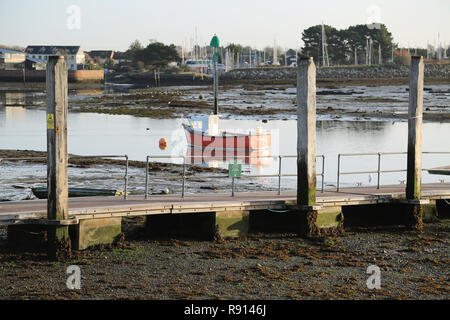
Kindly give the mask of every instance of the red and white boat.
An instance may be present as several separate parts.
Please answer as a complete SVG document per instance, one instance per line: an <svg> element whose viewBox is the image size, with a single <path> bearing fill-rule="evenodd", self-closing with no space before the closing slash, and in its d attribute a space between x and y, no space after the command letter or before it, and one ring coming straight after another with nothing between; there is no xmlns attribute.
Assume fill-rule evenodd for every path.
<svg viewBox="0 0 450 320"><path fill-rule="evenodd" d="M256 150L271 149L271 132L262 132L261 128L258 128L254 131L249 131L245 133L234 133L219 129L218 84L217 61L217 54L216 50L219 46L219 39L215 34L210 44L214 49L214 75L213 79L214 97L214 115L209 115L190 119L188 124L183 124L187 140L188 148L197 148L208 154L212 154L212 152L219 157L232 153L234 159L238 156L245 156L249 157L249 152Z"/></svg>
<svg viewBox="0 0 450 320"><path fill-rule="evenodd" d="M210 115L202 117L192 118L189 120L190 124L183 124L187 141L188 147L213 150L217 153L221 150L226 151L225 153L229 155L231 150L237 155L242 152L243 152L244 157L249 151L271 149L271 133L267 131L263 132L260 127L253 131L251 130L247 133L234 133L219 129L218 122L219 115Z"/></svg>
<svg viewBox="0 0 450 320"><path fill-rule="evenodd" d="M228 149L224 150L212 149L203 149L197 148L190 146L192 147L187 148L186 155L186 161L190 164L207 164L210 166L218 167L217 163L219 163L236 160L243 164L260 167L268 167L272 164L271 149L249 150L238 150Z"/></svg>

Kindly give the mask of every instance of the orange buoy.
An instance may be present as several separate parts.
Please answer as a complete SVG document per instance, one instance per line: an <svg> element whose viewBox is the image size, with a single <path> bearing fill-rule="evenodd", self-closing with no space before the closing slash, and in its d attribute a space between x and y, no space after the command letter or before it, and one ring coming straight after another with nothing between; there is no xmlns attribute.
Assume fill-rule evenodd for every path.
<svg viewBox="0 0 450 320"><path fill-rule="evenodd" d="M165 150L167 147L167 140L165 138L161 138L159 141L159 147L161 150Z"/></svg>

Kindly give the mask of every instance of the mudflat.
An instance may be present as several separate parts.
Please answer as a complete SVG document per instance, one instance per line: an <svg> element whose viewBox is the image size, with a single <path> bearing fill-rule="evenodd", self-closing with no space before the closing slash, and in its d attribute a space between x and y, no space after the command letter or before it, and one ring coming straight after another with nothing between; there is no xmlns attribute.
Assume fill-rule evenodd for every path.
<svg viewBox="0 0 450 320"><path fill-rule="evenodd" d="M450 219L426 224L423 233L412 232L398 226L371 228L348 228L343 236L318 239L304 239L292 234L252 234L247 238L241 239L209 241L195 241L187 239L148 239L142 226L143 218L126 218L123 224L125 240L113 246L105 246L86 251L74 252L71 261L59 262L47 262L45 252L28 253L8 248L5 238L6 230L0 228L0 299L221 299L411 299L450 299L449 260ZM66 271L69 265L78 265L81 271L81 290L69 290L66 286L68 275ZM368 267L374 265L380 267L381 289L368 289L367 282L370 276L367 272Z"/></svg>

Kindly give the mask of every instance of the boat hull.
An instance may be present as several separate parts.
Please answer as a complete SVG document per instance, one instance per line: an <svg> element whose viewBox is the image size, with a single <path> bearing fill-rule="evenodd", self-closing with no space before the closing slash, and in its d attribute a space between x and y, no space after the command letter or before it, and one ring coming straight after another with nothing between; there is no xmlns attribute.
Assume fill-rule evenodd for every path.
<svg viewBox="0 0 450 320"><path fill-rule="evenodd" d="M201 131L194 129L190 126L183 124L185 131L188 146L191 146L204 149L225 150L254 150L269 149L271 146L271 136L270 132L251 134L246 135L242 134L232 134L226 133L214 136L205 134Z"/></svg>

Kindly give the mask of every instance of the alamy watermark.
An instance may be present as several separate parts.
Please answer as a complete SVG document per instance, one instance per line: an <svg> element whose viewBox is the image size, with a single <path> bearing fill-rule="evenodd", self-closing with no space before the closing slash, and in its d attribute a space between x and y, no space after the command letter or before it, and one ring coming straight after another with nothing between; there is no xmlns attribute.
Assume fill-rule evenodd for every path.
<svg viewBox="0 0 450 320"><path fill-rule="evenodd" d="M79 6L75 5L69 5L71 6L67 7L66 12L68 15L66 22L66 25L69 30L80 30L81 28L81 9Z"/></svg>
<svg viewBox="0 0 450 320"><path fill-rule="evenodd" d="M369 29L381 29L381 8L376 5L371 5L366 9L367 17L366 24Z"/></svg>
<svg viewBox="0 0 450 320"><path fill-rule="evenodd" d="M371 275L367 280L366 282L367 288L371 290L376 289L378 290L381 289L381 271L379 267L375 265L371 265L367 268L366 273Z"/></svg>
<svg viewBox="0 0 450 320"><path fill-rule="evenodd" d="M72 266L67 267L66 273L70 276L67 278L66 285L69 290L73 290L77 289L77 290L81 289L81 270L79 266L75 265L70 265Z"/></svg>

